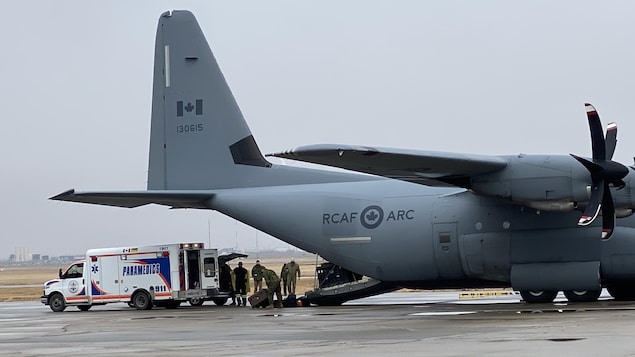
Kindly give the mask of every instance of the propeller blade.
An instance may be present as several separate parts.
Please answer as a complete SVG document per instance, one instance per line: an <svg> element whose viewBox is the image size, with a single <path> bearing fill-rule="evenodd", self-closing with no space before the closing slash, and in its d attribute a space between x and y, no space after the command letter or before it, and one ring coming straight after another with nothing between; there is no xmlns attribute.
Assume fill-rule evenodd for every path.
<svg viewBox="0 0 635 357"><path fill-rule="evenodd" d="M578 156L574 154L570 154L570 155L582 164L591 174L595 182L595 177L599 174L600 174L602 170L602 166L585 158Z"/></svg>
<svg viewBox="0 0 635 357"><path fill-rule="evenodd" d="M600 120L599 115L594 107L590 103L585 103L585 106L591 135L592 147L592 156L593 160L606 160L606 151L604 135L601 124Z"/></svg>
<svg viewBox="0 0 635 357"><path fill-rule="evenodd" d="M617 134L617 123L609 123L607 126L606 136L605 140L606 160L611 160L613 156L616 147L617 139L616 140Z"/></svg>
<svg viewBox="0 0 635 357"><path fill-rule="evenodd" d="M616 221L614 205L611 192L608 186L608 183L606 183L604 189L604 193L601 206L602 212L602 240L606 240L610 238L614 230Z"/></svg>
<svg viewBox="0 0 635 357"><path fill-rule="evenodd" d="M582 216L581 216L579 220L578 225L582 226L586 226L592 223L598 215L602 205L601 203L603 200L606 185L603 179L598 182L593 184L591 192L591 196Z"/></svg>

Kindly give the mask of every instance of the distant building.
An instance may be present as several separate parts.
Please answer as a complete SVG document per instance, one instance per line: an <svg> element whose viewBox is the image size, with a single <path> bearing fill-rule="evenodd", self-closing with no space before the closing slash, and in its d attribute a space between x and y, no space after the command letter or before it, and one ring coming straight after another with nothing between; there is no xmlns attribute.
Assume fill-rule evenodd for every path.
<svg viewBox="0 0 635 357"><path fill-rule="evenodd" d="M16 247L15 250L15 261L18 262L24 262L31 261L32 259L32 251L30 247Z"/></svg>
<svg viewBox="0 0 635 357"><path fill-rule="evenodd" d="M41 257L40 259L40 254L32 254L32 260L35 261L40 261Z"/></svg>
<svg viewBox="0 0 635 357"><path fill-rule="evenodd" d="M16 255L14 254L10 254L9 259L10 262L15 262L16 258Z"/></svg>
<svg viewBox="0 0 635 357"><path fill-rule="evenodd" d="M48 261L50 260L49 255L42 255L41 259L44 261Z"/></svg>

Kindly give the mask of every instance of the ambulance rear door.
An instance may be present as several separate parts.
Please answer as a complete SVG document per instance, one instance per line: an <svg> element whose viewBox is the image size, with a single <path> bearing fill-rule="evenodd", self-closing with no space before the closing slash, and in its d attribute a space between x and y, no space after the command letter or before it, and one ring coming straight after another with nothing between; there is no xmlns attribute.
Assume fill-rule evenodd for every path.
<svg viewBox="0 0 635 357"><path fill-rule="evenodd" d="M201 285L203 289L214 289L219 287L218 268L218 251L215 249L202 249L199 251L200 263L201 281Z"/></svg>

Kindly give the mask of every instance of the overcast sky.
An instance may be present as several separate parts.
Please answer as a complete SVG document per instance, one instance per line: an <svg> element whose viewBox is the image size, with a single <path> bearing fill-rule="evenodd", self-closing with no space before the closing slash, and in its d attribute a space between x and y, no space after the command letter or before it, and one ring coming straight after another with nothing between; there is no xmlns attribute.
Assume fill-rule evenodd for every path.
<svg viewBox="0 0 635 357"><path fill-rule="evenodd" d="M596 106L603 122L617 121L620 139L614 159L631 166L635 152L635 20L635 2L626 1L380 1L17 1L4 3L0 34L3 46L0 69L2 201L0 258L6 258L18 247L31 247L34 253L55 255L81 253L90 248L188 241L211 242L214 247L235 247L248 250L288 246L214 211L172 210L158 206L129 209L50 201L46 198L71 188L82 190L138 190L146 188L154 43L157 19L164 10L189 9L195 14L263 153L271 153L306 144L343 143L486 154L545 153L590 155L591 146L583 103L589 101Z"/></svg>

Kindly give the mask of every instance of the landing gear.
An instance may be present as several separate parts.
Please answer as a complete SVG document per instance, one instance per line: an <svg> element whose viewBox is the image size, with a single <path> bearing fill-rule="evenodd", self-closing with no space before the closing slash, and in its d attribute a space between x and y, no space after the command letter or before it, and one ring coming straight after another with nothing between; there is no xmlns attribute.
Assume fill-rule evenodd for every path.
<svg viewBox="0 0 635 357"><path fill-rule="evenodd" d="M530 303L549 303L553 302L558 292L556 291L535 291L521 290L520 292L521 296L525 302Z"/></svg>
<svg viewBox="0 0 635 357"><path fill-rule="evenodd" d="M601 289L599 290L593 290L577 291L573 290L567 291L562 291L569 302L592 302L597 301L601 293Z"/></svg>
<svg viewBox="0 0 635 357"><path fill-rule="evenodd" d="M91 307L91 305L80 305L76 307L81 311L88 311Z"/></svg>
<svg viewBox="0 0 635 357"><path fill-rule="evenodd" d="M635 300L635 284L632 282L622 282L609 284L607 286L608 293L616 299L614 300L625 301L631 301Z"/></svg>

